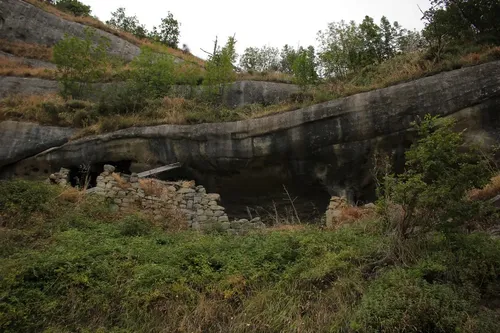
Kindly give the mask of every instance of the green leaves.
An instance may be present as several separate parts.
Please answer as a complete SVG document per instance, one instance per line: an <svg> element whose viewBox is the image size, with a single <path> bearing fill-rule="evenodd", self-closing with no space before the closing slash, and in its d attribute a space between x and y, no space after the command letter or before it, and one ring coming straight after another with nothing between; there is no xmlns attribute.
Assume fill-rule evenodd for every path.
<svg viewBox="0 0 500 333"><path fill-rule="evenodd" d="M83 39L73 36L66 35L65 38L58 42L54 48L54 58L62 87L61 95L66 99L72 98L77 99L82 97L91 92L91 83L95 82L103 77L110 63L107 52L109 47L109 40L97 34L94 29L87 28Z"/></svg>

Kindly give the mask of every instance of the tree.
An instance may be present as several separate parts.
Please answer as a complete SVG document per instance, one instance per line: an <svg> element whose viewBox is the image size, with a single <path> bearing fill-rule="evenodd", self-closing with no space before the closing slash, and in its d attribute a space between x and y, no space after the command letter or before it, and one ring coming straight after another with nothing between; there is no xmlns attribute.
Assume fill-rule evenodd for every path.
<svg viewBox="0 0 500 333"><path fill-rule="evenodd" d="M234 37L229 37L225 46L221 49L218 45L217 38L214 44L214 49L213 53L209 55L209 58L206 63L206 71L204 83L210 93L216 95L222 96L226 85L234 80L234 66L237 56L235 48L236 41Z"/></svg>
<svg viewBox="0 0 500 333"><path fill-rule="evenodd" d="M91 7L86 5L81 2L77 0L57 0L59 1L55 2L56 7L64 11L69 12L76 16L90 16L91 11Z"/></svg>
<svg viewBox="0 0 500 333"><path fill-rule="evenodd" d="M110 20L106 21L106 25L107 24L117 29L133 34L139 38L144 38L148 36L148 32L144 25L140 24L140 23L136 16L126 16L125 8L121 7L116 10L116 11L111 13L112 16Z"/></svg>
<svg viewBox="0 0 500 333"><path fill-rule="evenodd" d="M380 24L378 25L374 22L373 18L366 16L360 25L352 21L348 23L344 21L329 23L327 30L318 32L318 39L320 43L319 59L320 59L323 75L329 77L342 78L353 72L358 71L367 66L378 64L397 55L405 50L410 50L410 41L419 36L404 29L395 21L392 25L386 17L382 17Z"/></svg>
<svg viewBox="0 0 500 333"><path fill-rule="evenodd" d="M61 95L65 98L81 98L91 91L92 83L101 78L105 73L109 64L108 51L110 41L106 38L101 36L97 37L95 30L91 28L86 28L85 33L85 38L81 39L77 37L67 35L55 45L53 53L54 61L57 66L57 71L59 75L59 80L62 86Z"/></svg>
<svg viewBox="0 0 500 333"><path fill-rule="evenodd" d="M131 69L130 76L135 92L142 98L157 98L164 97L169 91L172 86L175 82L175 65L173 57L167 54L157 53L147 47L143 47L141 50L141 54L135 58L131 63Z"/></svg>
<svg viewBox="0 0 500 333"><path fill-rule="evenodd" d="M303 87L316 83L318 79L318 75L316 69L316 60L315 51L313 46L310 46L306 49L300 47L297 53L297 56L293 64L293 70L294 76L296 83Z"/></svg>
<svg viewBox="0 0 500 333"><path fill-rule="evenodd" d="M159 27L153 27L152 31L149 35L150 38L156 41L171 47L176 48L178 47L179 40L180 34L180 23L176 20L171 12L168 12L167 17L162 19Z"/></svg>
<svg viewBox="0 0 500 333"><path fill-rule="evenodd" d="M297 51L292 47L286 44L282 49L280 55L280 63L279 68L281 72L286 73L292 73L293 71L293 65L297 56Z"/></svg>
<svg viewBox="0 0 500 333"><path fill-rule="evenodd" d="M240 60L240 66L244 69L248 71L259 71L257 72L275 71L279 70L279 51L277 48L266 46L261 47L263 48L250 47L246 49Z"/></svg>
<svg viewBox="0 0 500 333"><path fill-rule="evenodd" d="M246 48L243 54L240 59L240 65L244 70L249 71L258 71L257 67L258 68L260 64L260 59L259 61L260 54L260 50L256 47L250 47Z"/></svg>
<svg viewBox="0 0 500 333"><path fill-rule="evenodd" d="M441 119L427 115L421 124L414 124L420 138L406 153L406 171L399 176L385 175L382 190L384 199L380 200L385 207L389 203L401 205L402 217L389 221L401 240L416 232L426 232L432 230L450 231L456 228L463 228L465 223L480 219L480 213L481 203L469 200L466 195L472 188L480 188L488 182L491 176L491 169L483 152L473 146L465 146L463 133L454 131L455 120L448 118Z"/></svg>

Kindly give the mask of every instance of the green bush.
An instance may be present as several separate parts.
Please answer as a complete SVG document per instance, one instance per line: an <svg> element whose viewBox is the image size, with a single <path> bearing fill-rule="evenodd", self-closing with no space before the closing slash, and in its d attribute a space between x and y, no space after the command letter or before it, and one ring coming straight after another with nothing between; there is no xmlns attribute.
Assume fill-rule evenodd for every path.
<svg viewBox="0 0 500 333"><path fill-rule="evenodd" d="M91 11L91 7L86 5L81 2L77 0L57 0L56 5L56 7L64 11L71 13L76 16L90 16Z"/></svg>
<svg viewBox="0 0 500 333"><path fill-rule="evenodd" d="M120 226L120 231L121 235L126 236L143 236L148 234L151 232L152 226L150 221L139 217L135 215L129 215L121 221Z"/></svg>
<svg viewBox="0 0 500 333"><path fill-rule="evenodd" d="M46 203L54 198L54 191L50 186L40 183L21 180L14 181L0 181L0 223L2 226L11 225L22 225L28 222L28 219L31 214L42 211L46 209Z"/></svg>
<svg viewBox="0 0 500 333"><path fill-rule="evenodd" d="M426 332L430 333L435 332L450 333L457 332L464 324L468 318L468 313L475 307L476 297L468 297L452 285L433 283L429 283L413 272L402 269L394 269L377 279L369 288L364 295L351 323L351 328L357 332Z"/></svg>
<svg viewBox="0 0 500 333"><path fill-rule="evenodd" d="M167 54L154 53L153 50L147 47L143 47L141 50L141 54L134 59L131 64L132 69L130 73L130 79L133 83L133 87L137 92L138 95L143 98L156 98L166 96L175 82L175 65L173 57Z"/></svg>
<svg viewBox="0 0 500 333"><path fill-rule="evenodd" d="M440 230L452 232L466 228L472 228L475 224L483 222L489 211L482 202L467 200L467 192L475 188L482 188L489 180L492 175L492 171L486 153L472 145L465 145L463 133L454 131L456 121L451 118L438 118L427 115L421 124L415 124L420 139L406 152L406 167L405 172L397 176L389 174L384 176L380 202L381 206L386 208L391 204L399 204L403 209L403 217L391 220L391 228L396 231L399 238L404 239L416 233L423 233L433 230Z"/></svg>
<svg viewBox="0 0 500 333"><path fill-rule="evenodd" d="M59 81L62 86L61 95L66 99L87 97L93 91L92 84L103 77L110 63L107 52L109 47L109 39L96 35L96 29L86 28L85 33L85 38L81 39L77 37L67 35L54 46L53 56L59 76Z"/></svg>

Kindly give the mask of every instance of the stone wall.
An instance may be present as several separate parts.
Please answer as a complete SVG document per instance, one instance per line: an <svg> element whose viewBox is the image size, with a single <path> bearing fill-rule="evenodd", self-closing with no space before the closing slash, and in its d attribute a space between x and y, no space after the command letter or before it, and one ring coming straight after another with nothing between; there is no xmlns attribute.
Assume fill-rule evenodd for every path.
<svg viewBox="0 0 500 333"><path fill-rule="evenodd" d="M106 198L110 201L111 207L115 210L124 212L140 210L157 221L167 220L174 218L184 219L187 225L195 230L208 231L216 230L234 234L241 234L251 230L260 229L266 227L258 217L250 221L245 219L230 221L224 207L220 205L221 198L219 194L213 193L207 193L205 188L200 185L196 185L194 181L163 181L155 179L145 178L140 179L136 174L127 175L114 172L115 168L110 165L104 165L104 171L97 178L96 187L92 188L87 192ZM69 170L62 168L60 172L50 175L49 179L54 183L64 186L68 184Z"/></svg>

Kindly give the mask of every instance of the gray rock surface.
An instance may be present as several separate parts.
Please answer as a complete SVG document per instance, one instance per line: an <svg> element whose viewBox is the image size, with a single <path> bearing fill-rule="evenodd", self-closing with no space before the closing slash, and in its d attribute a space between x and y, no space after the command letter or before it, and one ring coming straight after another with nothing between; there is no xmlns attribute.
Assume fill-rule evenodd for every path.
<svg viewBox="0 0 500 333"><path fill-rule="evenodd" d="M0 122L0 168L9 164L31 156L50 148L59 146L67 142L71 136L75 133L75 129L49 126L42 126L35 124L10 121Z"/></svg>
<svg viewBox="0 0 500 333"><path fill-rule="evenodd" d="M81 37L85 36L85 30L86 26L78 23L68 21L50 13L44 11L26 2L19 0L2 0L0 3L0 12L2 12L3 24L0 24L0 39L4 39L51 46L56 44L60 40L67 34ZM104 31L97 30L97 37L103 36L110 40L110 53L127 60L131 60L140 53L140 48L125 40Z"/></svg>
<svg viewBox="0 0 500 333"><path fill-rule="evenodd" d="M297 85L257 81L241 81L232 83L228 88L225 97L225 101L228 106L237 107L249 104L272 104L281 102L286 100L294 93L298 91ZM59 92L59 86L56 81L33 78L9 77L0 77L0 99L10 95L21 94L25 95L55 93ZM203 89L199 87L176 86L173 93L188 98L201 95ZM95 92L103 91L103 87L111 84L107 83L105 84L96 84ZM90 99L97 99L99 96L94 96Z"/></svg>
<svg viewBox="0 0 500 333"><path fill-rule="evenodd" d="M298 85L260 81L239 81L228 85L224 95L224 103L231 107L238 107L255 103L267 105L280 103L289 99L291 95L300 91ZM173 90L173 94L189 98L203 95L204 87L176 86Z"/></svg>
<svg viewBox="0 0 500 333"><path fill-rule="evenodd" d="M124 161L145 162L152 159L161 164L181 162L187 167L203 172L241 173L248 169L280 167L276 174L288 172L297 175L306 175L319 181L326 186L331 194L347 191L355 192L370 184L371 170L371 158L376 151L381 150L395 153L395 160L399 161L412 140L411 122L427 114L457 117L472 137L487 138L486 142L496 142L498 137L500 89L500 61L457 70L386 88L335 100L302 109L263 118L227 123L205 124L190 126L168 125L126 129L112 133L75 140L17 163L10 171L21 175L32 169L49 165L54 168L73 166L83 163L101 163L107 161Z"/></svg>
<svg viewBox="0 0 500 333"><path fill-rule="evenodd" d="M12 95L22 94L23 95L41 95L48 94L57 93L59 89L59 84L55 81L36 78L24 78L20 77L0 76L0 99Z"/></svg>

